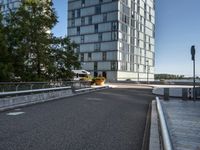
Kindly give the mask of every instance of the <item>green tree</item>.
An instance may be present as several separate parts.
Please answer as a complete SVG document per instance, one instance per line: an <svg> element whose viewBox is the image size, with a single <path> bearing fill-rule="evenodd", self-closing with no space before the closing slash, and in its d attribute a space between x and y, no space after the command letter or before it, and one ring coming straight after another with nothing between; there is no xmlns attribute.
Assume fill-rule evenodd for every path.
<svg viewBox="0 0 200 150"><path fill-rule="evenodd" d="M74 75L74 74L72 71L72 69L79 69L80 67L80 63L78 59L78 55L74 51L77 46L76 44L71 42L69 38L65 37L64 38L60 38L54 37L52 47L51 63L52 62L49 68L48 68L49 73L54 80L63 79L63 80L72 79Z"/></svg>
<svg viewBox="0 0 200 150"><path fill-rule="evenodd" d="M50 31L54 26L57 22L57 17L54 9L53 8L53 3L47 0L45 1L24 1L20 7L16 12L11 12L7 18L7 28L9 45L9 49L11 49L13 56L13 60L16 64L15 71L15 76L20 76L23 80L27 81L29 80L34 81L45 80L46 76L46 68L48 68L49 63L51 39L52 35L51 35Z"/></svg>
<svg viewBox="0 0 200 150"><path fill-rule="evenodd" d="M7 45L6 35L6 31L3 23L4 19L3 21L3 16L4 15L0 14L0 81L10 81L12 74L13 69L11 59L11 55L8 50Z"/></svg>

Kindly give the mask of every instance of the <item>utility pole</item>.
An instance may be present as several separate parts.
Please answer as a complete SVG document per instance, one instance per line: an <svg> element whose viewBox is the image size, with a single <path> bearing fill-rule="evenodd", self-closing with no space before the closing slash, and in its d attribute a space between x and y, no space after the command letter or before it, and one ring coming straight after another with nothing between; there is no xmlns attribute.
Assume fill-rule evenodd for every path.
<svg viewBox="0 0 200 150"><path fill-rule="evenodd" d="M196 98L196 94L195 83L195 48L194 44L191 48L191 53L193 64L193 100L197 99Z"/></svg>

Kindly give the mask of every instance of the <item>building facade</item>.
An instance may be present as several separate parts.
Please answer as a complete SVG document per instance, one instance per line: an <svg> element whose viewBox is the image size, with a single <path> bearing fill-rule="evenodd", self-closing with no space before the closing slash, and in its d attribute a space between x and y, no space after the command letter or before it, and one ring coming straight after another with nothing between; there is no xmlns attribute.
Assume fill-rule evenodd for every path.
<svg viewBox="0 0 200 150"><path fill-rule="evenodd" d="M81 63L83 69L90 71L94 76L103 75L109 80L125 80L130 79L136 81L154 80L154 74L155 56L154 47L155 25L155 4L154 0L68 0L68 36L79 45L76 51L79 55Z"/></svg>
<svg viewBox="0 0 200 150"><path fill-rule="evenodd" d="M0 0L0 11L4 14L8 13L9 11L9 9L14 10L18 9L20 7L21 1L22 0Z"/></svg>
<svg viewBox="0 0 200 150"><path fill-rule="evenodd" d="M4 14L9 13L10 10L14 11L12 10L17 10L19 8L23 1L34 1L39 2L52 1L50 0L0 0L0 11Z"/></svg>

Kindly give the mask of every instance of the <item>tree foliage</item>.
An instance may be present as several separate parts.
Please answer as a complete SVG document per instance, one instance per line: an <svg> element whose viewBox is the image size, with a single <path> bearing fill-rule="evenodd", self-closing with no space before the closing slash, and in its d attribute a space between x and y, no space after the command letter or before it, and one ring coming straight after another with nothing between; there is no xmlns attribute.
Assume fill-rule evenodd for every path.
<svg viewBox="0 0 200 150"><path fill-rule="evenodd" d="M10 81L10 80L12 73L13 68L12 66L11 59L10 55L11 56L8 50L6 36L5 36L6 31L3 23L3 16L4 15L0 14L0 81Z"/></svg>
<svg viewBox="0 0 200 150"><path fill-rule="evenodd" d="M32 0L30 1L24 1L17 11L11 11L6 16L4 21L1 15L0 33L0 37L1 41L0 46L0 60L1 58L0 67L1 70L0 75L0 81L12 80L16 77L20 77L22 81L41 81L48 80L52 79L52 78L53 74L57 76L53 79L71 78L71 67L79 67L78 57L74 53L75 44L70 42L70 41L67 37L61 38L53 37L50 31L54 27L57 22L57 18L55 10L53 8L53 4L50 0L42 1ZM5 22L4 24L1 22Z"/></svg>

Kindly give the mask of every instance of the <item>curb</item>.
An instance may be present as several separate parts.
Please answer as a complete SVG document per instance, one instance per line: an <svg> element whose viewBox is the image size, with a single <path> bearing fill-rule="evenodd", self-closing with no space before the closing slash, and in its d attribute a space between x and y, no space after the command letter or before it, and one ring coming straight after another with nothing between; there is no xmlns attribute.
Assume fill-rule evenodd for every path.
<svg viewBox="0 0 200 150"><path fill-rule="evenodd" d="M148 107L147 115L146 118L146 122L144 131L143 142L141 150L149 150L149 141L150 133L151 119L151 108L152 110L151 106L152 108L151 102Z"/></svg>
<svg viewBox="0 0 200 150"><path fill-rule="evenodd" d="M149 150L161 150L161 144L159 131L158 116L156 102L154 99L152 102L151 117L150 133L149 146Z"/></svg>

